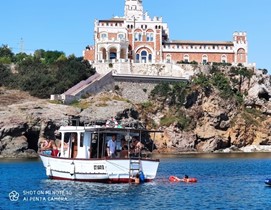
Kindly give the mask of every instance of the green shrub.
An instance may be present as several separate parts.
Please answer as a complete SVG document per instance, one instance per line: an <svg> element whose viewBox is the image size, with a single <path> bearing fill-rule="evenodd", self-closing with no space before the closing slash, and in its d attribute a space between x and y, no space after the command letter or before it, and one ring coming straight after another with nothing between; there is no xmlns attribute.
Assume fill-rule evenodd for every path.
<svg viewBox="0 0 271 210"><path fill-rule="evenodd" d="M153 90L151 92L151 96L157 96L155 95L162 97L160 96L166 97L170 91L171 90L170 85L171 84L167 82L163 82L155 86Z"/></svg>
<svg viewBox="0 0 271 210"><path fill-rule="evenodd" d="M152 102L148 101L141 103L142 107L146 109L152 107L153 103L152 105Z"/></svg>
<svg viewBox="0 0 271 210"><path fill-rule="evenodd" d="M178 118L171 116L165 116L167 117L162 117L160 120L160 125L163 126L169 126L178 120L176 119Z"/></svg>
<svg viewBox="0 0 271 210"><path fill-rule="evenodd" d="M201 73L197 75L195 75L197 76L193 78L192 83L194 85L198 85L205 88L206 87L211 87L211 82L210 78L206 75L202 73Z"/></svg>
<svg viewBox="0 0 271 210"><path fill-rule="evenodd" d="M180 105L182 106L185 101L185 99L187 95L188 83L186 82L181 81L179 82L164 82L157 85L155 87L151 92L151 96L154 97L156 96L161 97L164 99L167 99L169 105Z"/></svg>
<svg viewBox="0 0 271 210"><path fill-rule="evenodd" d="M11 58L7 57L0 57L0 64L11 64Z"/></svg>
<svg viewBox="0 0 271 210"><path fill-rule="evenodd" d="M182 130L187 130L191 123L191 118L184 116L186 115L181 114L179 115L178 116L177 120L177 124L176 126Z"/></svg>
<svg viewBox="0 0 271 210"><path fill-rule="evenodd" d="M191 118L185 116L185 115L181 113L179 114L174 115L176 116L171 115L163 117L160 120L160 125L163 126L169 126L173 124L175 124L175 126L182 130L188 130L189 126L190 126L192 121Z"/></svg>

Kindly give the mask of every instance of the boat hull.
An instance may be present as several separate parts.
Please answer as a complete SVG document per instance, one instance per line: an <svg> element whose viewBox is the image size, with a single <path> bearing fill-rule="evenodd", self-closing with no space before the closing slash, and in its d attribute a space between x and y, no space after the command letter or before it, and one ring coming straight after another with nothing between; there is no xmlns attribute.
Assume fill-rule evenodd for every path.
<svg viewBox="0 0 271 210"><path fill-rule="evenodd" d="M130 178L131 172L134 177L139 170L129 170L134 166L132 166L129 158L123 159L115 158L117 159L71 159L67 158L55 157L40 154L40 157L46 170L46 174L50 179L67 180L80 181L93 182L116 183L126 183L133 181L135 180ZM145 159L140 159L140 171L142 171L144 175L146 182L151 181L156 177L157 170L159 165L159 160Z"/></svg>

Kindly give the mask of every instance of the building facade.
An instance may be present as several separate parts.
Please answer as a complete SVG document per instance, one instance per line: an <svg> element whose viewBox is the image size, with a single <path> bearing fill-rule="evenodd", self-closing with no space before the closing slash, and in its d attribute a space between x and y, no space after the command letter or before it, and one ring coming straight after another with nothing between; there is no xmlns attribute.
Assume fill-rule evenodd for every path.
<svg viewBox="0 0 271 210"><path fill-rule="evenodd" d="M143 9L142 0L125 0L124 17L115 17L111 19L103 20L95 20L94 29L94 46L87 46L83 53L84 59L88 60L93 63L112 63L119 62L142 63L166 63L189 62L195 61L202 64L215 62L220 63L231 63L236 65L240 63L244 65L248 65L248 47L247 36L245 32L237 32L233 33L233 41L196 41L174 40L169 40L169 29L167 24L163 22L162 17L155 17L151 18Z"/></svg>

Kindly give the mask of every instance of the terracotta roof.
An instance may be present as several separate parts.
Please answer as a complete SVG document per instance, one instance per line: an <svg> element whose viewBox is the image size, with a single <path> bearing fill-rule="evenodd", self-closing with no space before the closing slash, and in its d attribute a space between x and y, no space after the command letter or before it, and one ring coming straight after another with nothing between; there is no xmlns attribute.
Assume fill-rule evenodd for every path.
<svg viewBox="0 0 271 210"><path fill-rule="evenodd" d="M229 41L201 41L185 40L173 40L164 44L190 44L205 45L233 45L233 42Z"/></svg>
<svg viewBox="0 0 271 210"><path fill-rule="evenodd" d="M111 18L113 19L103 20L99 20L99 22L124 22L124 18Z"/></svg>

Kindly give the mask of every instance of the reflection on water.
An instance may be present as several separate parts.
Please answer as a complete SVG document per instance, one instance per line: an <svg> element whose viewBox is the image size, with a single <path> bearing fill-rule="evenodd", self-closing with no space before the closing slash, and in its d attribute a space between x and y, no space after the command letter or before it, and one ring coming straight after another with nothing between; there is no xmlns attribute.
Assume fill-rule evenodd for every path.
<svg viewBox="0 0 271 210"><path fill-rule="evenodd" d="M271 188L264 184L265 178L271 177L271 157L270 153L233 153L229 154L193 154L171 155L161 155L157 156L161 160L156 180L152 182L139 185L133 184L109 184L65 181L53 180L47 179L44 169L40 161L0 161L1 188L0 202L5 204L6 209L96 209L157 209L270 209L271 203L270 196L271 192ZM185 174L198 179L198 183L170 183L167 178L171 175L175 175L181 177ZM20 200L16 202L10 202L8 195L12 190L16 190L20 195ZM37 195L29 195L35 191ZM27 198L29 201L22 201ZM42 197L46 201L41 201Z"/></svg>

